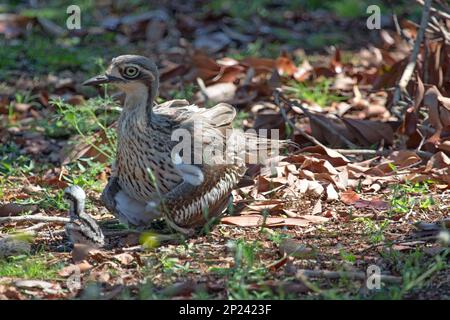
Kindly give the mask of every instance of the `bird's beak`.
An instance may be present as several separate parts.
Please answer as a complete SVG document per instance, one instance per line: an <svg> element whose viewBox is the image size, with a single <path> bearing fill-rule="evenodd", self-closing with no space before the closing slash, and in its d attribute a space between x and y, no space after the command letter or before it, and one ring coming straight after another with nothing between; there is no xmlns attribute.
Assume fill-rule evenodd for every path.
<svg viewBox="0 0 450 320"><path fill-rule="evenodd" d="M116 82L120 82L124 81L120 78L116 77L106 74L102 75L99 75L87 80L84 82L83 83L84 86L91 86L108 83Z"/></svg>

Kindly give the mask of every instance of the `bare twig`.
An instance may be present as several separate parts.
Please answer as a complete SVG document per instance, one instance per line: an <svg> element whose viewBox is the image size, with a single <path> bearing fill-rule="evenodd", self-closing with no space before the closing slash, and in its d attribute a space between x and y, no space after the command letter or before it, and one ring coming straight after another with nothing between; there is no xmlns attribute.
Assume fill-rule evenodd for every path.
<svg viewBox="0 0 450 320"><path fill-rule="evenodd" d="M382 156L388 156L393 152L390 150L382 150L360 149L332 149L333 150L344 155L359 155ZM323 144L314 137L308 134L296 126L295 125L292 120L288 118L286 113L284 109L280 106L280 112L284 120L295 130L301 135L313 143L325 149L331 149L328 147ZM433 154L425 151L415 150L416 153L422 158L426 159L430 159L433 155ZM276 90L275 95L275 104L280 105L279 100L280 96L285 102L289 103L290 100L283 96ZM331 128L328 125L327 128ZM358 146L354 145L356 148Z"/></svg>
<svg viewBox="0 0 450 320"><path fill-rule="evenodd" d="M312 120L313 120L326 130L328 130L338 137L344 143L350 148L357 148L358 146L354 144L345 137L338 132L331 126L330 126L321 119L308 110L296 101L291 100L286 97L280 92L277 89L274 93L276 102L279 102L280 97L291 109L293 105L299 108ZM323 146L322 144L315 139L314 143ZM306 133L301 133L310 140L311 140L309 137L305 136ZM296 128L295 126L292 128Z"/></svg>
<svg viewBox="0 0 450 320"><path fill-rule="evenodd" d="M412 76L415 69L417 59L419 52L420 46L424 37L425 30L428 24L430 9L432 0L425 0L424 7L422 13L421 22L420 26L413 49L412 53L409 58L408 63L400 79L397 87L394 93L393 104L392 112L400 119L402 116L404 108L399 108L398 103L406 92L406 88Z"/></svg>
<svg viewBox="0 0 450 320"><path fill-rule="evenodd" d="M387 156L391 154L393 150L381 150L361 149L332 149L344 155L364 155L383 156ZM418 150L411 150L417 153L420 157L424 159L428 159L432 157L433 155L432 153L424 151Z"/></svg>
<svg viewBox="0 0 450 320"><path fill-rule="evenodd" d="M430 11L446 19L450 19L450 12L445 12L441 10L439 10L433 7L430 7ZM423 0L417 0L415 1L424 6L425 6L425 1Z"/></svg>
<svg viewBox="0 0 450 320"><path fill-rule="evenodd" d="M66 223L70 221L70 219L69 218L61 217L48 216L36 215L24 215L22 216L0 217L0 223L17 222L45 222L62 223Z"/></svg>
<svg viewBox="0 0 450 320"><path fill-rule="evenodd" d="M301 278L305 277L310 278L317 278L336 279L345 278L359 280L366 280L367 276L364 272L353 272L343 271L341 272L325 270L297 270L297 277L301 279ZM400 277L380 274L380 281L387 283L402 283L402 278Z"/></svg>
<svg viewBox="0 0 450 320"><path fill-rule="evenodd" d="M43 222L39 223L24 229L17 230L18 233L22 232L26 232L35 231L40 229L46 226L47 224L46 222Z"/></svg>

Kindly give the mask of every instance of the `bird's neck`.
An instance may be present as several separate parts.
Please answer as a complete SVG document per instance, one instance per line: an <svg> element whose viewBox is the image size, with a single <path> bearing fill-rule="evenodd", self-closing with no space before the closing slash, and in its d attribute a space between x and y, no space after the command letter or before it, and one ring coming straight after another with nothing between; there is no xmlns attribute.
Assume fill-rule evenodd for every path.
<svg viewBox="0 0 450 320"><path fill-rule="evenodd" d="M126 110L125 112L129 113L132 112L136 116L136 120L142 125L146 125L154 119L153 106L156 95L155 91L152 87L140 86L134 90L126 93L126 96L124 106Z"/></svg>
<svg viewBox="0 0 450 320"><path fill-rule="evenodd" d="M80 201L75 201L71 203L70 212L70 216L80 216L84 211L84 204L79 202Z"/></svg>

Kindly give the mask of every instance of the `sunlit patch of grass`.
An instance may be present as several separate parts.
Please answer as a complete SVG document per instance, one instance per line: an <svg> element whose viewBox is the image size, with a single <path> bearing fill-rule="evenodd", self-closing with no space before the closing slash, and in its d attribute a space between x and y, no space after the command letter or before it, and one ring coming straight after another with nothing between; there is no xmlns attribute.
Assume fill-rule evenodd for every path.
<svg viewBox="0 0 450 320"><path fill-rule="evenodd" d="M15 43L11 43L4 40L0 41L0 56L3 56L0 60L0 68L5 71L18 70L27 71L35 73L46 73L68 69L75 70L82 70L87 71L93 69L93 49L86 47L80 47L67 42L66 40L55 40L35 34ZM7 72L4 72L2 78L7 76Z"/></svg>
<svg viewBox="0 0 450 320"><path fill-rule="evenodd" d="M286 92L291 92L299 99L307 101L313 103L317 104L323 107L328 106L333 102L338 102L347 99L333 93L330 88L331 84L331 80L327 79L323 79L311 83L302 83L294 81L289 82L286 88Z"/></svg>
<svg viewBox="0 0 450 320"><path fill-rule="evenodd" d="M261 250L260 243L256 241L252 242L248 242L242 239L235 241L230 241L228 244L229 250L233 252L234 258L234 264L231 268L211 267L210 272L218 275L227 279L226 284L227 293L229 299L282 299L286 297L282 291L274 293L272 289L264 285L265 281L270 276L266 267L260 262L258 255ZM249 287L253 284L261 286L258 290L254 290Z"/></svg>
<svg viewBox="0 0 450 320"><path fill-rule="evenodd" d="M263 16L269 16L270 12L267 7L271 2L271 0L255 0L250 2L243 0L213 0L208 3L208 7L213 12L217 14L226 13L233 17L243 19L248 19L256 15Z"/></svg>
<svg viewBox="0 0 450 320"><path fill-rule="evenodd" d="M170 90L168 93L171 99L184 99L188 101L191 101L194 96L194 95L197 90L195 89L197 89L195 84L186 84L180 89L182 90ZM159 100L160 103L164 102L163 100Z"/></svg>
<svg viewBox="0 0 450 320"><path fill-rule="evenodd" d="M434 182L428 181L413 183L408 181L403 184L396 184L391 186L390 203L392 212L398 214L405 214L415 209L428 210L432 208L435 203L435 201L430 193L430 185Z"/></svg>
<svg viewBox="0 0 450 320"><path fill-rule="evenodd" d="M69 174L63 176L64 180L73 185L77 185L81 187L92 189L101 192L104 183L99 179L100 174L105 171L107 165L104 163L96 161L92 158L81 158L75 162L68 165Z"/></svg>
<svg viewBox="0 0 450 320"><path fill-rule="evenodd" d="M59 268L57 264L48 265L47 259L44 255L30 256L23 255L21 256L11 257L5 260L0 260L0 277L11 277L27 279L39 279L43 280L56 279Z"/></svg>
<svg viewBox="0 0 450 320"><path fill-rule="evenodd" d="M125 48L115 45L114 38L112 33L107 33L101 36L95 35L90 35L82 39L76 37L56 38L51 38L39 33L34 32L22 39L12 42L10 40L0 39L0 69L3 71L0 76L0 79L8 80L11 71L18 72L16 71L28 72L36 76L43 74L54 73L65 70L91 72L93 73L98 70L96 62L99 59L109 59L113 57L128 52Z"/></svg>
<svg viewBox="0 0 450 320"><path fill-rule="evenodd" d="M51 101L59 113L55 117L57 121L58 128L54 128L50 126L46 128L48 133L61 129L66 134L78 134L82 141L94 148L96 151L112 161L114 158L117 138L115 129L109 127L113 121L117 118L121 109L111 98L97 98L88 100L83 106L75 106L65 103L60 99ZM99 131L103 134L104 140L94 134Z"/></svg>
<svg viewBox="0 0 450 320"><path fill-rule="evenodd" d="M248 57L274 58L278 57L280 54L280 44L275 42L276 43L267 43L260 39L258 39L253 42L246 44L245 47L241 48L237 51L229 54L229 57L233 58L237 60L241 60Z"/></svg>
<svg viewBox="0 0 450 320"><path fill-rule="evenodd" d="M343 33L333 32L317 32L317 33L310 35L306 40L308 47L312 48L313 49L320 49L328 46L335 45L339 45L343 43L345 43L346 39L344 34Z"/></svg>
<svg viewBox="0 0 450 320"><path fill-rule="evenodd" d="M384 233L389 225L390 224L390 220L386 219L379 222L368 218L359 217L353 220L356 222L360 222L363 226L363 229L364 233L368 238L370 242L375 244L381 242L385 239Z"/></svg>
<svg viewBox="0 0 450 320"><path fill-rule="evenodd" d="M439 254L430 259L420 248L410 253L404 253L394 250L383 251L382 255L386 262L392 265L392 268L400 274L403 280L401 285L397 285L387 286L373 295L372 299L388 299L392 300L403 299L406 295L411 293L417 289L423 288L431 277L437 272L448 269L449 267L448 261L449 249L445 249Z"/></svg>
<svg viewBox="0 0 450 320"><path fill-rule="evenodd" d="M18 176L22 174L28 174L35 169L35 163L32 159L25 155L21 154L19 147L15 143L11 142L12 143L8 143L0 145L0 176Z"/></svg>

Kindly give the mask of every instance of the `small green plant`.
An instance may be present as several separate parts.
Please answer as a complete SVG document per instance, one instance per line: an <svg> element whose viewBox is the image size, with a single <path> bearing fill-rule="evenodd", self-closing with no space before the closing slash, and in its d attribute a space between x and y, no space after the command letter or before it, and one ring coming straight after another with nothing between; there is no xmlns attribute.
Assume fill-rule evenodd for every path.
<svg viewBox="0 0 450 320"><path fill-rule="evenodd" d="M390 299L402 299L416 289L419 289L424 286L429 278L435 273L449 268L448 262L449 248L445 249L439 254L430 259L421 249L417 248L416 250L410 253L402 253L394 250L390 250L382 252L382 256L390 263L397 272L401 274L403 280L401 285L397 286L391 286L384 289L380 293L375 294L373 298Z"/></svg>
<svg viewBox="0 0 450 320"><path fill-rule="evenodd" d="M338 102L347 99L332 93L330 88L331 82L329 79L323 79L312 83L302 83L294 81L289 82L286 90L291 92L295 94L298 99L309 101L307 102L315 103L323 107L328 106L333 102Z"/></svg>
<svg viewBox="0 0 450 320"><path fill-rule="evenodd" d="M68 176L63 176L63 178L71 184L80 186L81 187L87 187L94 190L101 191L103 185L102 181L98 179L99 175L105 170L106 166L105 164L94 160L94 158L80 158L77 162L73 163L68 166L68 171L72 174Z"/></svg>
<svg viewBox="0 0 450 320"><path fill-rule="evenodd" d="M372 219L359 217L359 218L354 219L354 221L362 223L364 227L364 234L368 236L370 242L374 243L378 243L383 241L385 239L384 234L384 232L389 225L390 221L386 219L378 223Z"/></svg>
<svg viewBox="0 0 450 320"><path fill-rule="evenodd" d="M46 280L53 279L57 278L58 265L48 265L46 258L42 255L34 256L30 257L30 256L23 255L19 256L11 257L5 260L0 260L0 277L12 277L28 279L39 279Z"/></svg>
<svg viewBox="0 0 450 320"><path fill-rule="evenodd" d="M356 256L351 253L348 252L344 250L340 250L340 255L344 261L348 262L349 263L354 264L356 261Z"/></svg>
<svg viewBox="0 0 450 320"><path fill-rule="evenodd" d="M109 126L117 117L120 107L109 97L104 98L99 98L91 99L81 106L75 106L65 103L60 99L51 101L57 110L56 120L60 121L59 125L65 129L67 134L75 133L81 136L82 141L94 148L98 153L104 156L111 161L114 160L116 144L116 131ZM102 134L97 134L99 132Z"/></svg>
<svg viewBox="0 0 450 320"><path fill-rule="evenodd" d="M20 149L15 143L11 142L0 145L0 176L17 176L23 174L27 174L31 172L35 169L35 163L32 159L27 156L20 153Z"/></svg>
<svg viewBox="0 0 450 320"><path fill-rule="evenodd" d="M264 281L268 276L268 269L258 262L258 252L262 251L258 241L248 242L242 239L235 241L230 241L228 244L229 249L233 252L234 258L234 265L230 268L211 268L210 271L218 274L227 278L227 290L229 299L264 299L283 298L285 293L280 292L280 296L276 296L272 290L264 285ZM252 290L250 285L255 285L259 286L259 290Z"/></svg>
<svg viewBox="0 0 450 320"><path fill-rule="evenodd" d="M396 184L391 187L392 191L390 198L391 210L393 213L400 214L405 214L417 207L424 210L428 210L436 203L430 193L430 189L429 187L432 181L424 181L415 183L407 182L404 184Z"/></svg>
<svg viewBox="0 0 450 320"><path fill-rule="evenodd" d="M196 85L192 84L186 84L182 86L181 90L170 90L169 92L169 96L173 99L185 99L189 101L193 99L194 94L196 91Z"/></svg>

